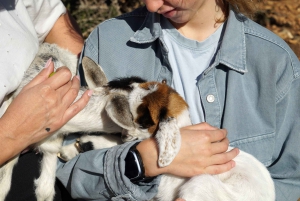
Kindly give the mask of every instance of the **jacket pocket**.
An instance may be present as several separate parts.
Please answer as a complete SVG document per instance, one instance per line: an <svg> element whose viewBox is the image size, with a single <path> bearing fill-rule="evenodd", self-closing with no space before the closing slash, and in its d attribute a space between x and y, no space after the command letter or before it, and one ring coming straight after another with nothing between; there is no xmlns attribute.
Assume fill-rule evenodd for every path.
<svg viewBox="0 0 300 201"><path fill-rule="evenodd" d="M275 132L272 133L264 134L253 137L246 138L233 141L230 144L230 146L239 148L239 149L252 155L256 158L266 166L269 166L272 162L272 156L275 144Z"/></svg>

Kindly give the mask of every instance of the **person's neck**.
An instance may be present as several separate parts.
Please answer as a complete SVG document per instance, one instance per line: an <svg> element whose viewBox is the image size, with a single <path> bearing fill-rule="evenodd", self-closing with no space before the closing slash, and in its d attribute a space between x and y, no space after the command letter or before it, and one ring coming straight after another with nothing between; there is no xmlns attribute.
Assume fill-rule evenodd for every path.
<svg viewBox="0 0 300 201"><path fill-rule="evenodd" d="M200 8L193 18L189 21L183 24L177 24L171 21L170 21L173 26L185 37L190 39L199 41L203 41L216 31L223 22L225 18L221 8L216 6L215 1L208 1L214 3L209 3L204 6Z"/></svg>

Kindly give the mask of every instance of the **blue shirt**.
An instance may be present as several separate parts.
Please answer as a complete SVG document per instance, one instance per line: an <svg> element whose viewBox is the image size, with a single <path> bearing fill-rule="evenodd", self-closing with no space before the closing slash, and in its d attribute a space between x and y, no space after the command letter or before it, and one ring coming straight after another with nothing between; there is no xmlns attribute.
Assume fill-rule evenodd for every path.
<svg viewBox="0 0 300 201"><path fill-rule="evenodd" d="M206 122L216 127L227 129L231 145L251 154L263 163L269 170L275 182L277 201L296 201L300 196L300 154L299 150L300 140L300 67L299 60L284 41L271 32L245 17L231 10L226 25L222 43L213 63L205 70L197 83L202 102ZM104 22L94 30L86 41L82 56L88 56L101 65L109 80L118 77L135 75L146 79L172 83L172 68L168 60L168 51L163 41L160 20L163 16L156 13L150 13L143 7L132 12ZM73 196L99 200L148 200L155 195L159 181L159 177L151 183L134 185L124 176L124 158L131 143L127 143L107 150L97 150L84 153L75 158L68 163L59 166L57 173L58 177L69 190Z"/></svg>

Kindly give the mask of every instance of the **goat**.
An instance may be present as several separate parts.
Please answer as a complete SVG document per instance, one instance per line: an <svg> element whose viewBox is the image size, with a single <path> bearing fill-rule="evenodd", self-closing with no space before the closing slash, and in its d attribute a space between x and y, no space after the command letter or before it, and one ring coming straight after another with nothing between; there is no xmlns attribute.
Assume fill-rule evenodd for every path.
<svg viewBox="0 0 300 201"><path fill-rule="evenodd" d="M184 100L172 89L166 85L155 82L147 82L137 77L119 79L108 82L101 67L88 58L83 58L83 68L88 87L94 91L87 106L66 124L47 139L32 146L44 155L41 162L41 174L35 182L36 188L35 192L38 201L52 201L55 194L54 188L57 154L61 149L63 137L73 132L91 132L122 133L122 140L126 142L138 139L144 139L150 137L155 133L155 137L158 142L159 152L159 159L158 164L162 167L170 164L180 148L180 137L179 128L191 123L189 118L188 107ZM266 168L251 155L241 152L236 158L236 167L229 172L214 176L208 175L197 176L190 179L177 177L169 175L163 175L158 194L154 199L161 200L171 200L176 197L181 197L187 200L212 200L219 197L223 200L238 200L242 196L254 200L274 200L274 189L273 182ZM63 65L69 67L74 76L76 72L77 58L67 51L59 48L55 45L43 44L34 60L26 72L23 81L12 96L12 100L28 82L40 72L47 60L51 57L55 64L56 68ZM4 200L9 189L13 166L17 163L18 156L4 164L0 169L1 180L0 185L0 200ZM166 100L162 105L156 101L154 94L159 91L165 95ZM86 88L82 87L77 98L81 97ZM211 199L204 199L209 195ZM146 105L144 99L148 99Z"/></svg>

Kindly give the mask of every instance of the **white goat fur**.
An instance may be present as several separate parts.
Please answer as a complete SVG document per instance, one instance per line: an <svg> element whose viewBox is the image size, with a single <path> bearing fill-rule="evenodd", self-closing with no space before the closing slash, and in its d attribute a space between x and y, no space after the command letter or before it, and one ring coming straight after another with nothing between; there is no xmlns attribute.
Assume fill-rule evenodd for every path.
<svg viewBox="0 0 300 201"><path fill-rule="evenodd" d="M101 86L107 82L105 77L99 78L103 81L93 80L91 74L96 69L84 69L86 79L89 87L93 88L94 93L86 107L63 127L49 138L36 144L35 147L44 155L41 164L41 176L35 181L37 201L52 201L55 193L54 188L57 154L60 150L63 136L73 132L98 132L115 133L122 132L125 141L150 137L152 133L148 129L140 128L136 120L139 114L135 111L143 101L143 98L159 89L159 83L149 83L147 88L140 87L140 85L135 83L130 86L134 89L130 92L118 89L110 90ZM235 159L237 166L228 172L218 175L204 175L196 176L190 179L177 177L170 175L163 175L161 181L158 194L153 200L168 201L180 197L188 201L213 200L242 200L249 201L255 200L268 201L275 200L274 184L267 169L257 160L252 156L242 151ZM163 121L159 122L159 128L155 136L159 146L159 166L165 166L170 164L180 148L180 137L179 128L190 124L189 115L187 107L182 107L182 111L176 113L176 116L170 116ZM39 73L44 66L48 58L52 57L56 67L64 66L68 66L74 76L76 67L77 60L75 56L66 51L61 49L54 45L44 44L41 48L36 58L25 74L24 79L17 91L14 93L12 98L16 96L22 88L26 84ZM4 199L10 187L11 174L13 166L17 163L18 156L1 167L0 172L0 201ZM119 144L120 140L112 139L116 137L111 135L109 136L99 136L94 138L90 136L85 136L80 140L95 141L99 140L101 141L96 148L102 148ZM74 146L68 146L61 149L65 156L73 157L78 153ZM116 114L116 109L113 101L119 101L124 102L123 108L122 119L118 118L120 115ZM81 89L78 97L81 96L85 89ZM103 74L100 66L97 66L98 70ZM89 60L89 64L94 63Z"/></svg>

